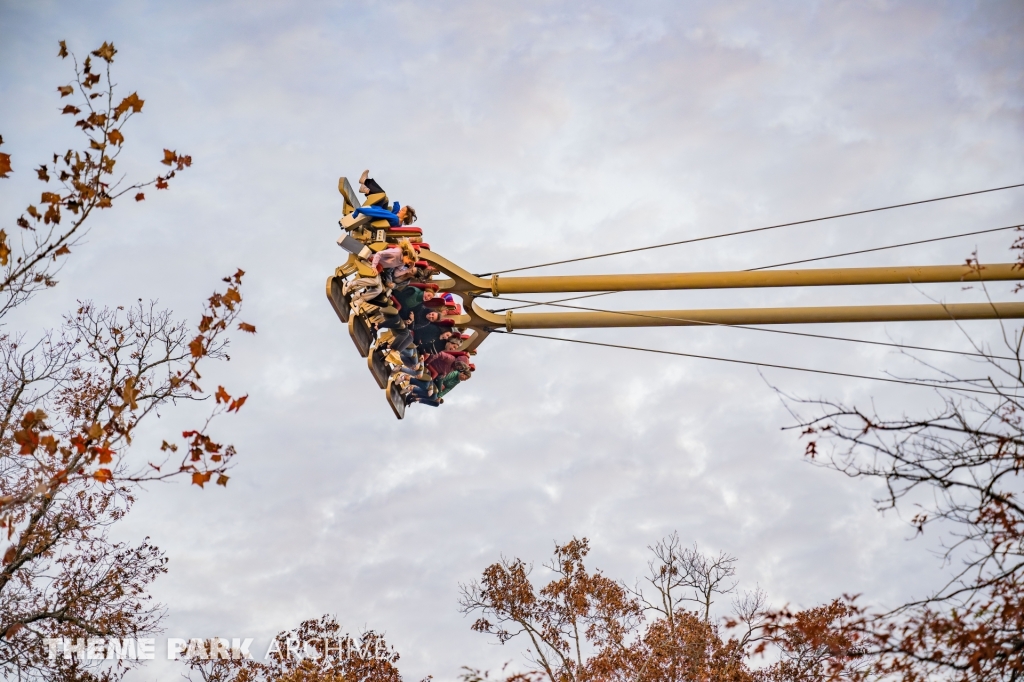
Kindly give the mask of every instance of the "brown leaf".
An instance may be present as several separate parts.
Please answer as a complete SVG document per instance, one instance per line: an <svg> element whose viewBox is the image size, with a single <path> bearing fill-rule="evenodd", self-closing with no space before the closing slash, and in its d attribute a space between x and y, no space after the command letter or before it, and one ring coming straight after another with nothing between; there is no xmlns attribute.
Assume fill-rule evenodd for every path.
<svg viewBox="0 0 1024 682"><path fill-rule="evenodd" d="M256 327L248 323L243 322L238 324L238 328L242 331L249 333L256 334Z"/></svg>
<svg viewBox="0 0 1024 682"><path fill-rule="evenodd" d="M136 400L139 392L135 387L135 377L130 377L125 380L121 393L123 401L134 411L139 408Z"/></svg>
<svg viewBox="0 0 1024 682"><path fill-rule="evenodd" d="M93 474L93 478L101 483L109 482L112 478L112 470L105 468L100 468Z"/></svg>
<svg viewBox="0 0 1024 682"><path fill-rule="evenodd" d="M6 266L8 263L11 250L7 242L7 236L4 230L0 229L0 266Z"/></svg>
<svg viewBox="0 0 1024 682"><path fill-rule="evenodd" d="M63 59L68 56L68 52L65 40L61 40L59 43L60 49L57 55Z"/></svg>
<svg viewBox="0 0 1024 682"><path fill-rule="evenodd" d="M7 178L9 173L12 172L12 169L10 161L10 155L4 153L0 153L0 178Z"/></svg>
<svg viewBox="0 0 1024 682"><path fill-rule="evenodd" d="M99 439L103 434L103 430L102 426L98 423L93 423L87 431L88 436L93 440Z"/></svg>
<svg viewBox="0 0 1024 682"><path fill-rule="evenodd" d="M195 472L192 475L192 483L201 486L199 487L204 487L205 482L209 481L212 475L213 474L209 472L205 473Z"/></svg>
<svg viewBox="0 0 1024 682"><path fill-rule="evenodd" d="M59 256L70 254L70 250L67 245L63 245L54 253L54 257Z"/></svg>
<svg viewBox="0 0 1024 682"><path fill-rule="evenodd" d="M114 110L115 118L119 117L130 109L135 113L141 112L144 100L139 99L137 93L133 93L122 100Z"/></svg>
<svg viewBox="0 0 1024 682"><path fill-rule="evenodd" d="M189 343L189 347L192 357L199 358L206 354L206 351L204 345L204 336L199 335Z"/></svg>
<svg viewBox="0 0 1024 682"><path fill-rule="evenodd" d="M223 386L219 386L215 396L216 403L227 402L231 401L231 396L227 393Z"/></svg>
<svg viewBox="0 0 1024 682"><path fill-rule="evenodd" d="M237 411L243 406L249 396L245 395L231 402L227 412Z"/></svg>
<svg viewBox="0 0 1024 682"><path fill-rule="evenodd" d="M226 486L229 479L227 475L219 474L215 484L227 487Z"/></svg>
<svg viewBox="0 0 1024 682"><path fill-rule="evenodd" d="M113 129L108 134L108 139L111 144L117 145L121 145L124 140L123 134L117 129Z"/></svg>
<svg viewBox="0 0 1024 682"><path fill-rule="evenodd" d="M50 177L48 174L47 169L45 165L41 165L40 167L36 169L38 179L45 182L50 182Z"/></svg>
<svg viewBox="0 0 1024 682"><path fill-rule="evenodd" d="M164 149L164 159L160 162L165 165L170 166L177 160L176 152Z"/></svg>
<svg viewBox="0 0 1024 682"><path fill-rule="evenodd" d="M12 545L6 551L3 557L3 565L7 565L11 563L14 559L16 555L17 551L16 546Z"/></svg>
<svg viewBox="0 0 1024 682"><path fill-rule="evenodd" d="M107 44L106 40L101 46L101 47L91 53L93 55L103 59L109 63L113 61L113 58L117 51L112 43Z"/></svg>
<svg viewBox="0 0 1024 682"><path fill-rule="evenodd" d="M74 92L72 86L68 85L69 86L60 86L57 88L60 93L62 98L70 95Z"/></svg>
<svg viewBox="0 0 1024 682"><path fill-rule="evenodd" d="M156 189L168 189L168 184L163 177L158 177L156 180Z"/></svg>
<svg viewBox="0 0 1024 682"><path fill-rule="evenodd" d="M30 205L26 210L27 213L37 220L42 218L37 209L34 205Z"/></svg>
<svg viewBox="0 0 1024 682"><path fill-rule="evenodd" d="M69 104L64 107L61 113L64 114L69 114L74 115L79 114L81 110L73 105Z"/></svg>
<svg viewBox="0 0 1024 682"><path fill-rule="evenodd" d="M51 435L45 435L40 440L40 444L45 447L45 448L50 455L54 455L57 451L58 447L56 439Z"/></svg>
<svg viewBox="0 0 1024 682"><path fill-rule="evenodd" d="M142 201L146 198L145 197L144 193L140 192L135 195L135 199L138 203L138 201Z"/></svg>
<svg viewBox="0 0 1024 682"><path fill-rule="evenodd" d="M61 198L59 194L48 192L41 192L41 203L55 204L60 202Z"/></svg>

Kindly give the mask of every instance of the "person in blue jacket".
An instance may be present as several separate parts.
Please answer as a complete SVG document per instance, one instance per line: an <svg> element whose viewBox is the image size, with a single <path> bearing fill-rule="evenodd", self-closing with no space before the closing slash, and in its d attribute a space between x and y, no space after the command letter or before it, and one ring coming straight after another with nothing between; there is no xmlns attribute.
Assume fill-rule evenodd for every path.
<svg viewBox="0 0 1024 682"><path fill-rule="evenodd" d="M401 206L396 200L391 209L387 208L386 198L383 206L368 206L356 208L353 212L354 216L367 215L375 219L386 219L391 227L396 227L402 225L411 225L417 218L417 214L411 206ZM367 196L374 194L386 194L385 190L373 179L369 177L369 170L365 170L360 177L360 192Z"/></svg>

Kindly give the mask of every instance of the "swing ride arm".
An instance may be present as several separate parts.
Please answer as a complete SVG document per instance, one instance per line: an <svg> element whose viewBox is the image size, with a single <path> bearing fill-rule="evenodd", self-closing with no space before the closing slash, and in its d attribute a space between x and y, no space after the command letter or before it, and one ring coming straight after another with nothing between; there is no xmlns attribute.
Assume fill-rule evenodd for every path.
<svg viewBox="0 0 1024 682"><path fill-rule="evenodd" d="M456 324L482 332L470 345L475 348L490 330L622 327L832 323L1024 318L1024 302L1000 302L957 304L936 304L639 311L596 311L541 313L506 312L502 315L482 309L475 300L480 294L548 293L612 291L819 286L1024 280L1024 271L1013 264L891 267L625 275L589 275L575 276L483 278L473 275L439 255L424 249L420 255L451 279L435 281L441 290L461 294L465 299L464 314L455 318Z"/></svg>

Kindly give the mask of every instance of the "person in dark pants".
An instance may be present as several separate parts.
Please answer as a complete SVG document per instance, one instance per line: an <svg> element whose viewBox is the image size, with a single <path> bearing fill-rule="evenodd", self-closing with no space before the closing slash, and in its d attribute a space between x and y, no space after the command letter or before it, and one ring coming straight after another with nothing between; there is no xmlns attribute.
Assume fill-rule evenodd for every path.
<svg viewBox="0 0 1024 682"><path fill-rule="evenodd" d="M410 225L418 218L415 210L410 206L401 206L396 201L392 209L387 209L387 199L385 190L373 179L369 177L369 170L365 170L360 177L360 192L367 196L378 194L384 194L383 208L378 206L362 207L356 209L355 214L364 213L373 217L387 219L392 226L403 225Z"/></svg>

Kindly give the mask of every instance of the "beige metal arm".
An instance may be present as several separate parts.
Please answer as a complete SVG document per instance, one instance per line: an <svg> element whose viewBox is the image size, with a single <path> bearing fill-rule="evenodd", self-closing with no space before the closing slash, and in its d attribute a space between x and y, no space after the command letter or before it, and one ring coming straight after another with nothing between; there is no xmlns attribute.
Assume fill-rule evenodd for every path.
<svg viewBox="0 0 1024 682"><path fill-rule="evenodd" d="M547 293L568 292L814 286L1024 280L1024 271L1011 264L986 265L978 268L965 265L730 272L500 278L495 274L488 280L475 276L435 253L423 249L421 256L452 279L437 281L442 291L452 291L463 296L465 314L455 319L457 324L478 331L466 346L475 349L490 330L621 327L690 326L705 324L742 325L1024 318L1024 302L863 306L847 306L610 312L525 313L509 311L502 315L491 313L479 307L475 300L478 294Z"/></svg>
<svg viewBox="0 0 1024 682"><path fill-rule="evenodd" d="M613 312L522 313L507 311L503 326L509 331L521 329L684 326L708 324L719 325L756 325L943 320L966 320L1012 318L1024 318L1024 302L1002 302L996 303L845 306L782 308L755 308Z"/></svg>
<svg viewBox="0 0 1024 682"><path fill-rule="evenodd" d="M920 283L976 281L1024 280L1024 272L1013 264L985 265L980 269L964 265L791 270L644 274L634 275L597 275L530 277L501 277L494 275L489 287L495 295L505 294L651 290L784 287Z"/></svg>

